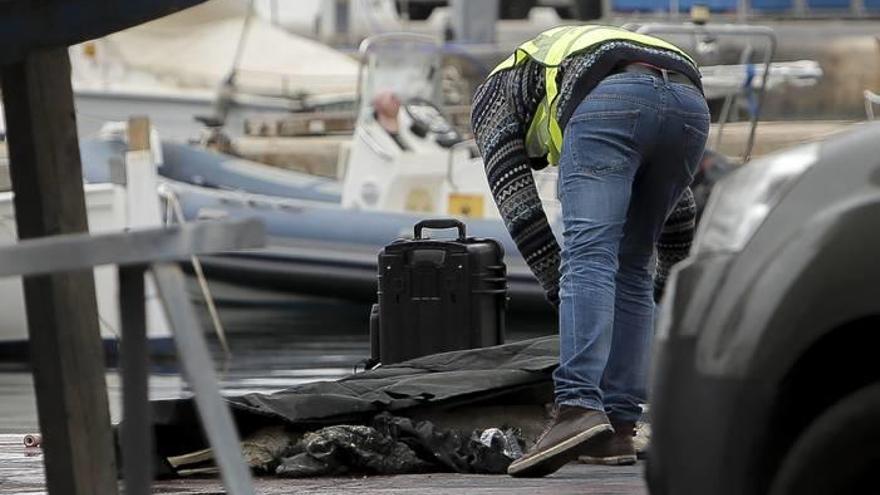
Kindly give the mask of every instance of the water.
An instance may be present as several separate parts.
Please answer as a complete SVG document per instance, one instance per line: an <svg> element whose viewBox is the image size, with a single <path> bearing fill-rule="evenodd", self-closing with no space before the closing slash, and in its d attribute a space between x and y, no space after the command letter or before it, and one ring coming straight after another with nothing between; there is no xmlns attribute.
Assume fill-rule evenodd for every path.
<svg viewBox="0 0 880 495"><path fill-rule="evenodd" d="M227 360L215 336L207 336L224 394L241 394L255 392L269 393L309 382L337 379L351 373L369 357L368 319L369 305L335 301L302 299L269 305L220 306L220 315L227 332L232 355ZM3 363L0 375L0 433L37 432L38 426L33 381L25 363ZM155 366L150 378L150 395L153 399L181 397L190 394L187 386L174 365ZM513 341L553 332L555 324L542 317L518 317L509 318L507 340ZM114 421L120 420L120 375L114 370L109 370L106 376L111 415Z"/></svg>

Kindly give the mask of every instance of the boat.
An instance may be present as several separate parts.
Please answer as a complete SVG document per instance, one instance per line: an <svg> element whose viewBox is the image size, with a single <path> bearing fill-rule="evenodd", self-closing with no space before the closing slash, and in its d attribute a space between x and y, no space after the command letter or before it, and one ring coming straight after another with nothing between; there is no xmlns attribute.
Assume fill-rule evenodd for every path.
<svg viewBox="0 0 880 495"><path fill-rule="evenodd" d="M376 298L377 253L382 247L397 239L412 237L414 224L431 214L427 212L373 210L343 207L342 182L274 168L216 152L177 143L162 143L159 194L168 202L178 203L185 220L260 218L266 225L268 240L266 248L199 257L208 279L261 290L371 302ZM470 235L497 239L505 249L511 305L517 309L532 310L545 307L543 293L518 252L499 218L464 218ZM81 151L84 158L84 176L88 182L99 185L111 179L110 167L124 147L123 142L113 139L83 140Z"/></svg>
<svg viewBox="0 0 880 495"><path fill-rule="evenodd" d="M377 255L381 248L397 239L412 237L412 228L424 215L415 213L373 212L346 209L334 204L267 197L244 193L231 194L177 183L167 185L184 207L184 215L188 218L244 218L257 216L266 223L269 248L252 251L201 257L206 275L211 278L268 290L369 302L376 302ZM498 239L505 248L509 296L511 309L530 311L546 306L543 292L520 256L501 221L489 219L469 219L466 224L470 236Z"/></svg>
<svg viewBox="0 0 880 495"><path fill-rule="evenodd" d="M128 178L137 174L137 180L130 180L128 185L122 185L109 180L83 185L90 232L109 232L140 228L158 227L162 225L158 198L154 192L157 186L155 171L142 166L138 172L129 170ZM21 278L17 277L0 278L0 359L27 359L28 331ZM113 265L94 268L97 307L101 336L107 350L114 354L117 349L120 325L118 299L117 273ZM146 296L147 334L151 351L156 356L170 356L174 354L169 325L152 282L148 277ZM17 230L13 200L15 196L9 187L8 164L4 157L0 155L0 185L5 186L0 189L0 244L9 244L17 242ZM116 160L116 166L125 167L124 161ZM124 159L124 153L118 157Z"/></svg>
<svg viewBox="0 0 880 495"><path fill-rule="evenodd" d="M252 3L241 0L214 0L138 26L69 47L79 137L94 137L106 121L126 121L131 115L148 115L166 139L187 141L203 135L206 121L210 126L225 124L226 133L234 134L244 132L246 121L261 115L285 115L295 112L331 109L339 105L347 106L354 99L358 63L343 53L304 37L291 34L253 14Z"/></svg>

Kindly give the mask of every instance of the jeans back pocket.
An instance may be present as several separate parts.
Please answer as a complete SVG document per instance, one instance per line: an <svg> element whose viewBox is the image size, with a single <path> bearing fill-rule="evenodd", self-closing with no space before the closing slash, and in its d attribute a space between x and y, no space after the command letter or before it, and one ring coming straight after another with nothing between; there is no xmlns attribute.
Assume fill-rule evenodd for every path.
<svg viewBox="0 0 880 495"><path fill-rule="evenodd" d="M567 152L575 169L584 171L597 176L605 175L624 169L634 160L637 153L634 138L640 114L640 109L630 109L616 110L604 109L592 111L585 111L576 114L568 124L564 138L563 161ZM603 102L603 106L607 106L607 102Z"/></svg>

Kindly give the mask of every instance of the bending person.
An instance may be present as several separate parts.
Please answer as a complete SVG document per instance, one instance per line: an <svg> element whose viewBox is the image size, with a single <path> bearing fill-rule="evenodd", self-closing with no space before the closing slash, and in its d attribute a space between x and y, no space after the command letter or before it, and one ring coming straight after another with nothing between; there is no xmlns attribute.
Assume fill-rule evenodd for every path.
<svg viewBox="0 0 880 495"><path fill-rule="evenodd" d="M510 465L509 474L516 476L545 476L582 454L597 462L622 464L636 462L632 433L646 398L646 378L653 327L655 288L658 296L670 266L687 256L693 234L695 208L688 187L703 152L709 125L709 114L695 62L682 50L666 41L609 26L566 26L552 29L521 45L507 60L498 66L476 92L471 122L494 198L514 241L559 313L560 363L554 374L556 410L549 426L526 455ZM549 164L559 166L558 192L564 229L562 249L556 242L538 196L532 172Z"/></svg>

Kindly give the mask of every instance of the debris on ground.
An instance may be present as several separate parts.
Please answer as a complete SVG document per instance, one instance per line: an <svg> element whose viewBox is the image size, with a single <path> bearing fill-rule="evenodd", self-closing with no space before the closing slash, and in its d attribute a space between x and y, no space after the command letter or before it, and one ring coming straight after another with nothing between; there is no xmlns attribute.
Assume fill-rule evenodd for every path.
<svg viewBox="0 0 880 495"><path fill-rule="evenodd" d="M354 473L365 474L390 474L421 473L430 471L430 464L420 459L406 444L378 432L375 428L359 425L338 425L323 428L315 432L308 433L293 448L290 456L284 459L276 470L276 474L287 477L308 477L337 475Z"/></svg>
<svg viewBox="0 0 880 495"><path fill-rule="evenodd" d="M24 446L28 448L40 448L42 445L42 435L38 433L34 433L32 434L25 434L22 441Z"/></svg>
<svg viewBox="0 0 880 495"><path fill-rule="evenodd" d="M261 429L250 435L242 441L242 454L246 464L256 473L265 474L274 473L284 455L299 441L302 436L288 431L282 426L274 426Z"/></svg>
<svg viewBox="0 0 880 495"><path fill-rule="evenodd" d="M275 471L279 475L289 477L303 477L348 474L391 474L441 472L451 472L481 474L506 474L507 466L522 454L518 432L512 429L493 428L481 431L466 432L439 429L430 421L417 421L384 413L376 416L371 425L334 425L309 433L294 445Z"/></svg>
<svg viewBox="0 0 880 495"><path fill-rule="evenodd" d="M450 472L470 474L504 474L512 461L522 456L523 439L519 430L514 428L491 428L466 431L439 428L429 420L418 421L381 412L373 418L369 425L343 424L329 426L305 433L298 433L282 426L273 426L260 429L245 438L241 444L244 461L255 473L276 475L295 478L344 475L382 475ZM166 458L162 460L179 476L216 472L213 455L209 448Z"/></svg>

